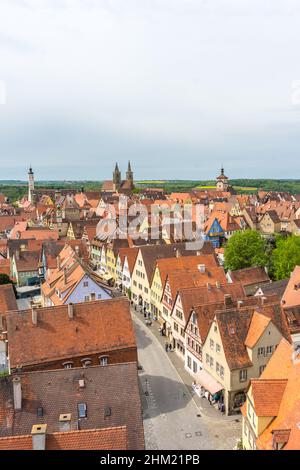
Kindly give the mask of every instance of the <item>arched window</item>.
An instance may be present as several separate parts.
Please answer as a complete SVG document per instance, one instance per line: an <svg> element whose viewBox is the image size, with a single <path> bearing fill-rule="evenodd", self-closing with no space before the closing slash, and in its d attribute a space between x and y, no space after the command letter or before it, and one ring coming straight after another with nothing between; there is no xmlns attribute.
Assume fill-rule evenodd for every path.
<svg viewBox="0 0 300 470"><path fill-rule="evenodd" d="M100 355L99 360L101 366L106 366L108 363L108 356L101 356Z"/></svg>
<svg viewBox="0 0 300 470"><path fill-rule="evenodd" d="M82 361L81 362L83 366L83 367L87 367L91 365L92 364L92 360L89 358L84 358L80 360Z"/></svg>
<svg viewBox="0 0 300 470"><path fill-rule="evenodd" d="M65 369L69 369L73 367L74 363L71 359L70 361L67 361L62 364Z"/></svg>

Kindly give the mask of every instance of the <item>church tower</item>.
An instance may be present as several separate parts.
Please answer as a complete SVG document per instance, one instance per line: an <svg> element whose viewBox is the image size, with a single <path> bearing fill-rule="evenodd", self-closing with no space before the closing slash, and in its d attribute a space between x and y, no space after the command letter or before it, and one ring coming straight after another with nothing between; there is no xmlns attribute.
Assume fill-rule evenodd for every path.
<svg viewBox="0 0 300 470"><path fill-rule="evenodd" d="M133 174L131 167L130 160L128 163L128 168L126 174L126 181L130 182L130 184L132 188L134 187Z"/></svg>
<svg viewBox="0 0 300 470"><path fill-rule="evenodd" d="M113 173L113 182L117 191L120 188L121 184L121 173L118 167L118 164L116 163L115 169Z"/></svg>
<svg viewBox="0 0 300 470"><path fill-rule="evenodd" d="M33 198L34 184L34 175L31 165L28 172L28 200L29 202L33 202Z"/></svg>
<svg viewBox="0 0 300 470"><path fill-rule="evenodd" d="M226 192L229 186L228 178L224 173L224 169L222 166L221 170L221 174L217 177L216 189L219 191Z"/></svg>

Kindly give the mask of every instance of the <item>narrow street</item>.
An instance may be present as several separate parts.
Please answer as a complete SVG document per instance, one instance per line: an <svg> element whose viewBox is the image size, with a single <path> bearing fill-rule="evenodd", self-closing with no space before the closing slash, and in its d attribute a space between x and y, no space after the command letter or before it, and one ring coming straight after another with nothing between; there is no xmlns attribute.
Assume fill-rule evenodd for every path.
<svg viewBox="0 0 300 470"><path fill-rule="evenodd" d="M240 422L233 418L224 417L213 410L206 410L211 413L205 413L204 408L196 404L189 390L182 380L175 367L164 350L160 342L152 330L156 325L150 328L145 325L142 316L133 312L132 315L135 328L138 350L139 363L142 367L139 373L140 377L144 422L146 449L173 450L232 449L240 436L241 428Z"/></svg>
<svg viewBox="0 0 300 470"><path fill-rule="evenodd" d="M144 393L143 400L145 435L147 449L177 449L181 450L188 449L212 449L212 441L206 426L198 415L198 410L193 400L169 359L152 333L139 318L133 316L134 320L138 347L139 362L143 369L140 373L141 384L144 392L149 392L147 397Z"/></svg>

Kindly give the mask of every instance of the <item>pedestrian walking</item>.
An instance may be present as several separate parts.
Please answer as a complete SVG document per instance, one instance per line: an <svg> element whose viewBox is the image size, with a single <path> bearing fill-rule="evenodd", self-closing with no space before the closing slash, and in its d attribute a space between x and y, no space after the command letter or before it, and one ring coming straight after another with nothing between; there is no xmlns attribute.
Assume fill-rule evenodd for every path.
<svg viewBox="0 0 300 470"><path fill-rule="evenodd" d="M172 344L170 342L169 346L169 350L171 353L172 349Z"/></svg>
<svg viewBox="0 0 300 470"><path fill-rule="evenodd" d="M169 346L167 342L165 344L165 351L168 352L168 350Z"/></svg>

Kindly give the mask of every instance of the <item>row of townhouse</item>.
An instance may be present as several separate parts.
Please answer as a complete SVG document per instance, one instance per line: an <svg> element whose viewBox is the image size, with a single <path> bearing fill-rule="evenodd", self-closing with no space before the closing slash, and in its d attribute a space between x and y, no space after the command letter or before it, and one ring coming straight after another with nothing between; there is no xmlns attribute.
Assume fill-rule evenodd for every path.
<svg viewBox="0 0 300 470"><path fill-rule="evenodd" d="M246 294L246 288L254 282L254 276L261 282L267 282L266 272L256 269L226 275L223 268L219 266L210 244L206 244L201 253L187 251L184 244L151 245L129 248L120 248L115 255L114 280L131 299L133 303L146 309L158 321L167 341L171 343L175 352L182 360L186 369L197 384L196 391L205 389L213 397L223 403L225 411L229 414L239 410L245 399L245 392L251 378L259 377L280 340L288 335L285 319L277 295L252 297ZM106 248L111 257L112 250Z"/></svg>

